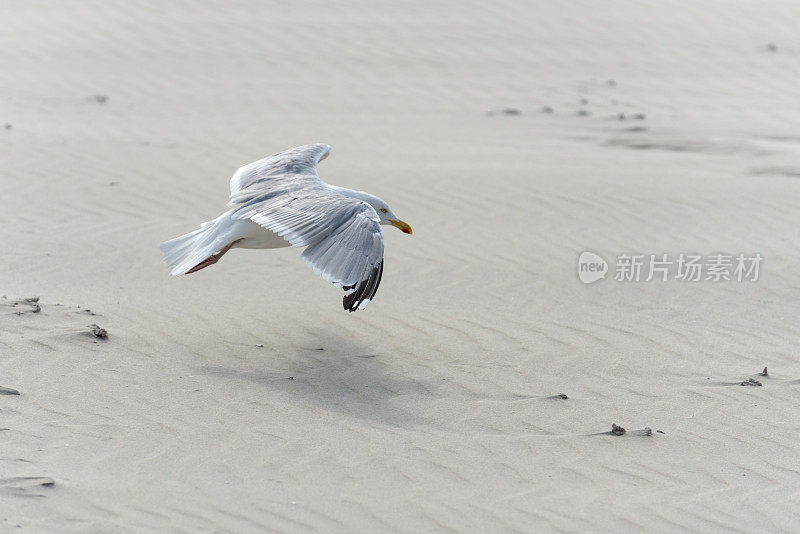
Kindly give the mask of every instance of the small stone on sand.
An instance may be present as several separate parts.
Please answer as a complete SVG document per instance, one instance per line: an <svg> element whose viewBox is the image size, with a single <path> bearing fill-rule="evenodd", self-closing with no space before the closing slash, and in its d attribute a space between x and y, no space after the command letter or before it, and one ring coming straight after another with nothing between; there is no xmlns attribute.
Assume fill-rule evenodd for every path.
<svg viewBox="0 0 800 534"><path fill-rule="evenodd" d="M768 376L768 372L767 367L764 367L763 371L760 374L760 376Z"/></svg>
<svg viewBox="0 0 800 534"><path fill-rule="evenodd" d="M0 395L20 395L19 391L14 389L1 386L0 387Z"/></svg>
<svg viewBox="0 0 800 534"><path fill-rule="evenodd" d="M107 331L103 328L96 324L93 324L88 326L91 330L92 335L97 338L103 338L103 339L107 338Z"/></svg>
<svg viewBox="0 0 800 534"><path fill-rule="evenodd" d="M38 304L39 300L39 296L17 300L12 302L11 306L16 307L21 304L28 305L31 309L27 311L34 313L39 313L41 310L41 306ZM16 311L15 314L18 315L22 315L26 312L22 311Z"/></svg>
<svg viewBox="0 0 800 534"><path fill-rule="evenodd" d="M612 424L612 428L611 432L613 435L620 436L625 434L626 432L625 428L622 427L615 424Z"/></svg>
<svg viewBox="0 0 800 534"><path fill-rule="evenodd" d="M749 379L740 383L741 386L762 386L761 382L752 378L749 378Z"/></svg>

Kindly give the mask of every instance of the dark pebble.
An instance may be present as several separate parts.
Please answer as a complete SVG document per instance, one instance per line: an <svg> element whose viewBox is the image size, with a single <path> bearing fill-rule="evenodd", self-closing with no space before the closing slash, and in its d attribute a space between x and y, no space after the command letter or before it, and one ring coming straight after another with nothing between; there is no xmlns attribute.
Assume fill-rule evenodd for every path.
<svg viewBox="0 0 800 534"><path fill-rule="evenodd" d="M96 324L89 325L90 329L91 327L91 332L94 337L103 339L107 338L107 331L103 328Z"/></svg>
<svg viewBox="0 0 800 534"><path fill-rule="evenodd" d="M749 379L740 383L741 386L762 386L761 382L752 378L749 378Z"/></svg>

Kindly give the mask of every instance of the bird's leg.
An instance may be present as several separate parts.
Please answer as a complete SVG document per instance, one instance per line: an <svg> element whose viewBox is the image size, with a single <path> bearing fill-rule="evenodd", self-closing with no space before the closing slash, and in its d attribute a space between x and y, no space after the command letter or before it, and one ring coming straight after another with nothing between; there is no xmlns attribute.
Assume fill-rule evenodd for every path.
<svg viewBox="0 0 800 534"><path fill-rule="evenodd" d="M227 245L222 249L218 252L210 256L188 271L187 270L186 274L190 274L200 270L214 264L228 251L237 243L242 240L240 239Z"/></svg>

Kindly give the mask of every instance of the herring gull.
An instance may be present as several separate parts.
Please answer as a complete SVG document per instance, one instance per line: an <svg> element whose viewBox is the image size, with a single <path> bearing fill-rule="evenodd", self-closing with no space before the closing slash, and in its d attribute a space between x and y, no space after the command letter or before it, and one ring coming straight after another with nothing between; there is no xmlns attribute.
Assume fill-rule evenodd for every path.
<svg viewBox="0 0 800 534"><path fill-rule="evenodd" d="M159 246L173 276L194 273L215 263L231 248L269 249L291 246L306 247L301 257L318 274L344 291L343 308L351 312L365 308L377 291L383 271L384 236L380 225L390 224L409 234L413 231L408 224L398 219L384 201L373 195L327 184L320 179L317 172L317 164L328 156L331 147L324 144L311 144L284 151L239 168L230 180L229 210L214 220L203 223L199 229L166 242Z"/></svg>

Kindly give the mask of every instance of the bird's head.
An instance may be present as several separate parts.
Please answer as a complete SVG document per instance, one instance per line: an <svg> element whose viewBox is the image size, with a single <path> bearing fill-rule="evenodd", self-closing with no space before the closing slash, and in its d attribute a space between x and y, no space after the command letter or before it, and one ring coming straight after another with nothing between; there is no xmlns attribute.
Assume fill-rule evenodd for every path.
<svg viewBox="0 0 800 534"><path fill-rule="evenodd" d="M405 233L409 234L413 234L413 231L409 224L397 218L387 204L380 198L370 195L371 198L366 199L369 204L375 209L380 219L380 224L385 225L393 225Z"/></svg>

